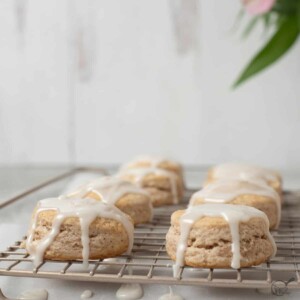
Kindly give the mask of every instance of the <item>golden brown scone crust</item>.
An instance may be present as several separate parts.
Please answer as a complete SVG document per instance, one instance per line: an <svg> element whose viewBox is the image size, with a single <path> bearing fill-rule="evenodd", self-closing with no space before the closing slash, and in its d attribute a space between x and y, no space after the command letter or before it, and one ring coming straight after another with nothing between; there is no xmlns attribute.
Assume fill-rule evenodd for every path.
<svg viewBox="0 0 300 300"><path fill-rule="evenodd" d="M126 230L122 224L116 220L97 217L91 224L89 229L90 247L90 259L101 259L113 257L120 255L127 251L129 243L129 238ZM57 260L71 260L82 259L81 228L79 218L75 217L69 217L64 220L59 233L44 254L44 259ZM39 212L37 222L37 226L34 234L32 246L37 245L42 238L49 234L52 228L52 223L56 215L56 211L50 210Z"/></svg>
<svg viewBox="0 0 300 300"><path fill-rule="evenodd" d="M232 204L251 206L260 210L264 212L267 216L269 220L270 225L270 229L274 229L276 227L278 218L280 213L277 208L276 202L272 199L270 197L257 195L250 195L244 194L246 195L240 195L236 197L232 200L225 203ZM196 198L193 205L200 205L205 203L205 200L202 198Z"/></svg>
<svg viewBox="0 0 300 300"><path fill-rule="evenodd" d="M144 189L150 194L152 201L154 207L158 206L167 205L173 204L173 200L172 187L169 177L162 174L149 173L143 177L142 182L141 180L140 186ZM183 195L184 191L179 179L178 176L175 176L176 180L176 186L178 197L178 202L181 202ZM127 180L133 183L137 182L136 181L136 176L130 172L128 173L125 172L121 174L123 180Z"/></svg>
<svg viewBox="0 0 300 300"><path fill-rule="evenodd" d="M189 235L187 249L185 253L185 265L196 267L209 268L231 268L232 253L231 246L232 241L230 229L228 223L221 217L203 217L194 223ZM241 267L247 267L261 264L269 259L273 253L273 246L271 242L267 237L268 227L265 221L261 218L255 217L244 223L240 223L240 228ZM172 260L176 261L176 251L180 236L180 218L185 210L180 210L173 213L171 219L171 226L166 237L166 249L168 254Z"/></svg>
<svg viewBox="0 0 300 300"><path fill-rule="evenodd" d="M114 205L123 212L131 217L135 225L150 222L152 218L152 207L151 198L143 194L135 193L129 193L122 196ZM92 198L96 200L100 200L99 194L91 192L84 197L88 198Z"/></svg>
<svg viewBox="0 0 300 300"><path fill-rule="evenodd" d="M157 207L165 205L172 205L173 203L173 196L171 192L166 190L163 190L152 187L145 187L147 188L143 188L150 194L151 198L153 207Z"/></svg>

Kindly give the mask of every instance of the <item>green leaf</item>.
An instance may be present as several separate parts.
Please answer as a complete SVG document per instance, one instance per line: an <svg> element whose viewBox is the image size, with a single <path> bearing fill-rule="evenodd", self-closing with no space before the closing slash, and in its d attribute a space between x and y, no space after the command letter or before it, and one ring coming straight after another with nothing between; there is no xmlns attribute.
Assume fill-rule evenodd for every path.
<svg viewBox="0 0 300 300"><path fill-rule="evenodd" d="M265 13L267 14L263 15L264 24L266 32L268 30L271 23L270 24L271 18L271 14L269 13Z"/></svg>
<svg viewBox="0 0 300 300"><path fill-rule="evenodd" d="M298 0L277 0L274 5L272 9L274 11L284 15L293 15L297 14Z"/></svg>
<svg viewBox="0 0 300 300"><path fill-rule="evenodd" d="M267 36L269 33L271 28L274 28L275 19L276 15L275 16L273 12L268 12L261 16L264 24L264 29L263 36Z"/></svg>
<svg viewBox="0 0 300 300"><path fill-rule="evenodd" d="M300 1L298 1L297 13L298 23L298 28L300 32Z"/></svg>
<svg viewBox="0 0 300 300"><path fill-rule="evenodd" d="M235 88L247 80L251 77L269 66L281 57L294 43L296 41L299 34L298 22L296 17L294 16L285 19L281 24L277 31L269 41L250 62L240 75L233 85L233 88Z"/></svg>
<svg viewBox="0 0 300 300"><path fill-rule="evenodd" d="M236 30L239 26L242 20L245 15L245 11L244 9L240 9L240 10L234 22L231 30L229 31L235 32Z"/></svg>
<svg viewBox="0 0 300 300"><path fill-rule="evenodd" d="M255 27L255 26L260 18L258 17L253 17L249 22L242 34L242 36L245 40L246 39Z"/></svg>

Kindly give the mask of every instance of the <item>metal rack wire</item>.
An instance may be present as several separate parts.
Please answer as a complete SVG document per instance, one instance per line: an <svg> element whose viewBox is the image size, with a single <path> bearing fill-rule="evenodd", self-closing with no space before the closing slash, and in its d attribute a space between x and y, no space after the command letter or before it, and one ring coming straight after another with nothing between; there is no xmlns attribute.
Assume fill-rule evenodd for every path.
<svg viewBox="0 0 300 300"><path fill-rule="evenodd" d="M131 255L123 255L114 259L98 260L90 260L89 270L84 270L81 265L81 261L54 261L46 260L36 268L33 268L31 260L26 252L21 246L22 240L16 242L4 251L0 251L0 275L5 276L48 278L83 281L130 283L141 283L177 285L196 285L222 287L253 288L272 288L273 293L282 294L287 288L300 288L300 275L299 271L300 257L300 203L294 198L299 196L288 192L286 202L283 207L281 224L278 230L272 232L278 247L277 256L266 263L258 266L236 270L230 269L211 269L183 267L178 277L174 278L172 272L173 263L169 258L165 249L165 236L170 225L170 216L173 211L185 207L185 204L163 207L155 209L153 223L136 226L133 251ZM57 180L84 170L81 168L70 171L63 176L57 176ZM185 196L186 202L193 190L187 190ZM35 193L37 189L32 188L24 194ZM54 183L52 178L48 184Z"/></svg>

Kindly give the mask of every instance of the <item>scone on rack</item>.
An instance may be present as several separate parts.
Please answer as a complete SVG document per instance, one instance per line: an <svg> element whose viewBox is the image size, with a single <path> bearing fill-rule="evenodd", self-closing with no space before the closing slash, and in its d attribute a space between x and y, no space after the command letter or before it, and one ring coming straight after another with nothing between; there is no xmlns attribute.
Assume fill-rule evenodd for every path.
<svg viewBox="0 0 300 300"><path fill-rule="evenodd" d="M144 190L136 186L132 183L113 176L105 176L94 180L78 188L77 190L66 195L67 198L90 198L103 201L110 204L114 205L133 219L135 225L152 221L152 204L150 195Z"/></svg>
<svg viewBox="0 0 300 300"><path fill-rule="evenodd" d="M130 253L133 245L133 233L134 229L132 219L127 215L122 212L116 207L94 199L70 199L51 198L39 201L33 215L29 233L26 243L26 248L36 266L42 263L43 259L56 260L83 260L84 267L88 267L88 259L103 259L117 256L126 252Z"/></svg>
<svg viewBox="0 0 300 300"><path fill-rule="evenodd" d="M175 173L179 178L181 184L183 189L184 185L184 178L183 169L181 164L173 160L163 157L144 155L145 156L140 156L125 164L121 167L121 170L131 169L144 168L156 168L161 169Z"/></svg>
<svg viewBox="0 0 300 300"><path fill-rule="evenodd" d="M276 253L276 245L269 231L269 222L267 216L262 212L252 207L247 206L224 204L217 205L213 204L205 204L194 207L190 207L186 210L180 210L173 213L171 217L171 226L166 237L166 250L171 259L175 261L174 270L174 277L179 276L181 267L185 265L194 267L209 268L236 268L254 266L265 262Z"/></svg>
<svg viewBox="0 0 300 300"><path fill-rule="evenodd" d="M127 169L123 169L119 172L118 176L123 179L129 181L133 183L138 187L142 188L150 194L153 206L160 206L174 204L178 204L181 200L183 196L183 187L181 183L180 179L177 174L166 170L157 168L149 167L145 168Z"/></svg>
<svg viewBox="0 0 300 300"><path fill-rule="evenodd" d="M268 169L248 164L240 163L225 163L213 167L209 170L208 174L205 185L206 184L213 182L217 180L228 179L235 179L247 181L264 181L270 186L275 189L280 196L282 193L282 179L279 173L273 170Z"/></svg>
<svg viewBox="0 0 300 300"><path fill-rule="evenodd" d="M230 179L225 180L221 180L208 184L202 189L192 195L189 204L190 206L201 205L206 203L221 204L229 203L230 204L245 205L254 207L264 212L268 217L271 229L277 228L280 222L281 214L281 201L279 195L274 189L263 182L253 182Z"/></svg>

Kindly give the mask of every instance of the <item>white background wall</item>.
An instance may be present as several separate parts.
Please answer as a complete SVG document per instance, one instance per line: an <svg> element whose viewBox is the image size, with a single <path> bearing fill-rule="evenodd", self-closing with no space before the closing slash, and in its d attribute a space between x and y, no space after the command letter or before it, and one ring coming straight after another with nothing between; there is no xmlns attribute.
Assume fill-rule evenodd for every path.
<svg viewBox="0 0 300 300"><path fill-rule="evenodd" d="M198 5L191 16L198 24L186 24L195 30L195 42L188 53L183 54L178 51L171 7L172 0L123 0L0 0L0 164L39 163L107 163L124 161L138 154L153 153L169 155L186 163L215 163L227 160L244 160L284 168L296 168L300 166L300 141L297 136L300 129L300 76L299 43L275 66L234 92L230 91L230 86L242 67L262 44L264 40L259 30L244 42L231 29L240 7L240 0L184 0ZM17 21L24 15L23 32L18 30ZM20 13L25 6L24 14Z"/></svg>

